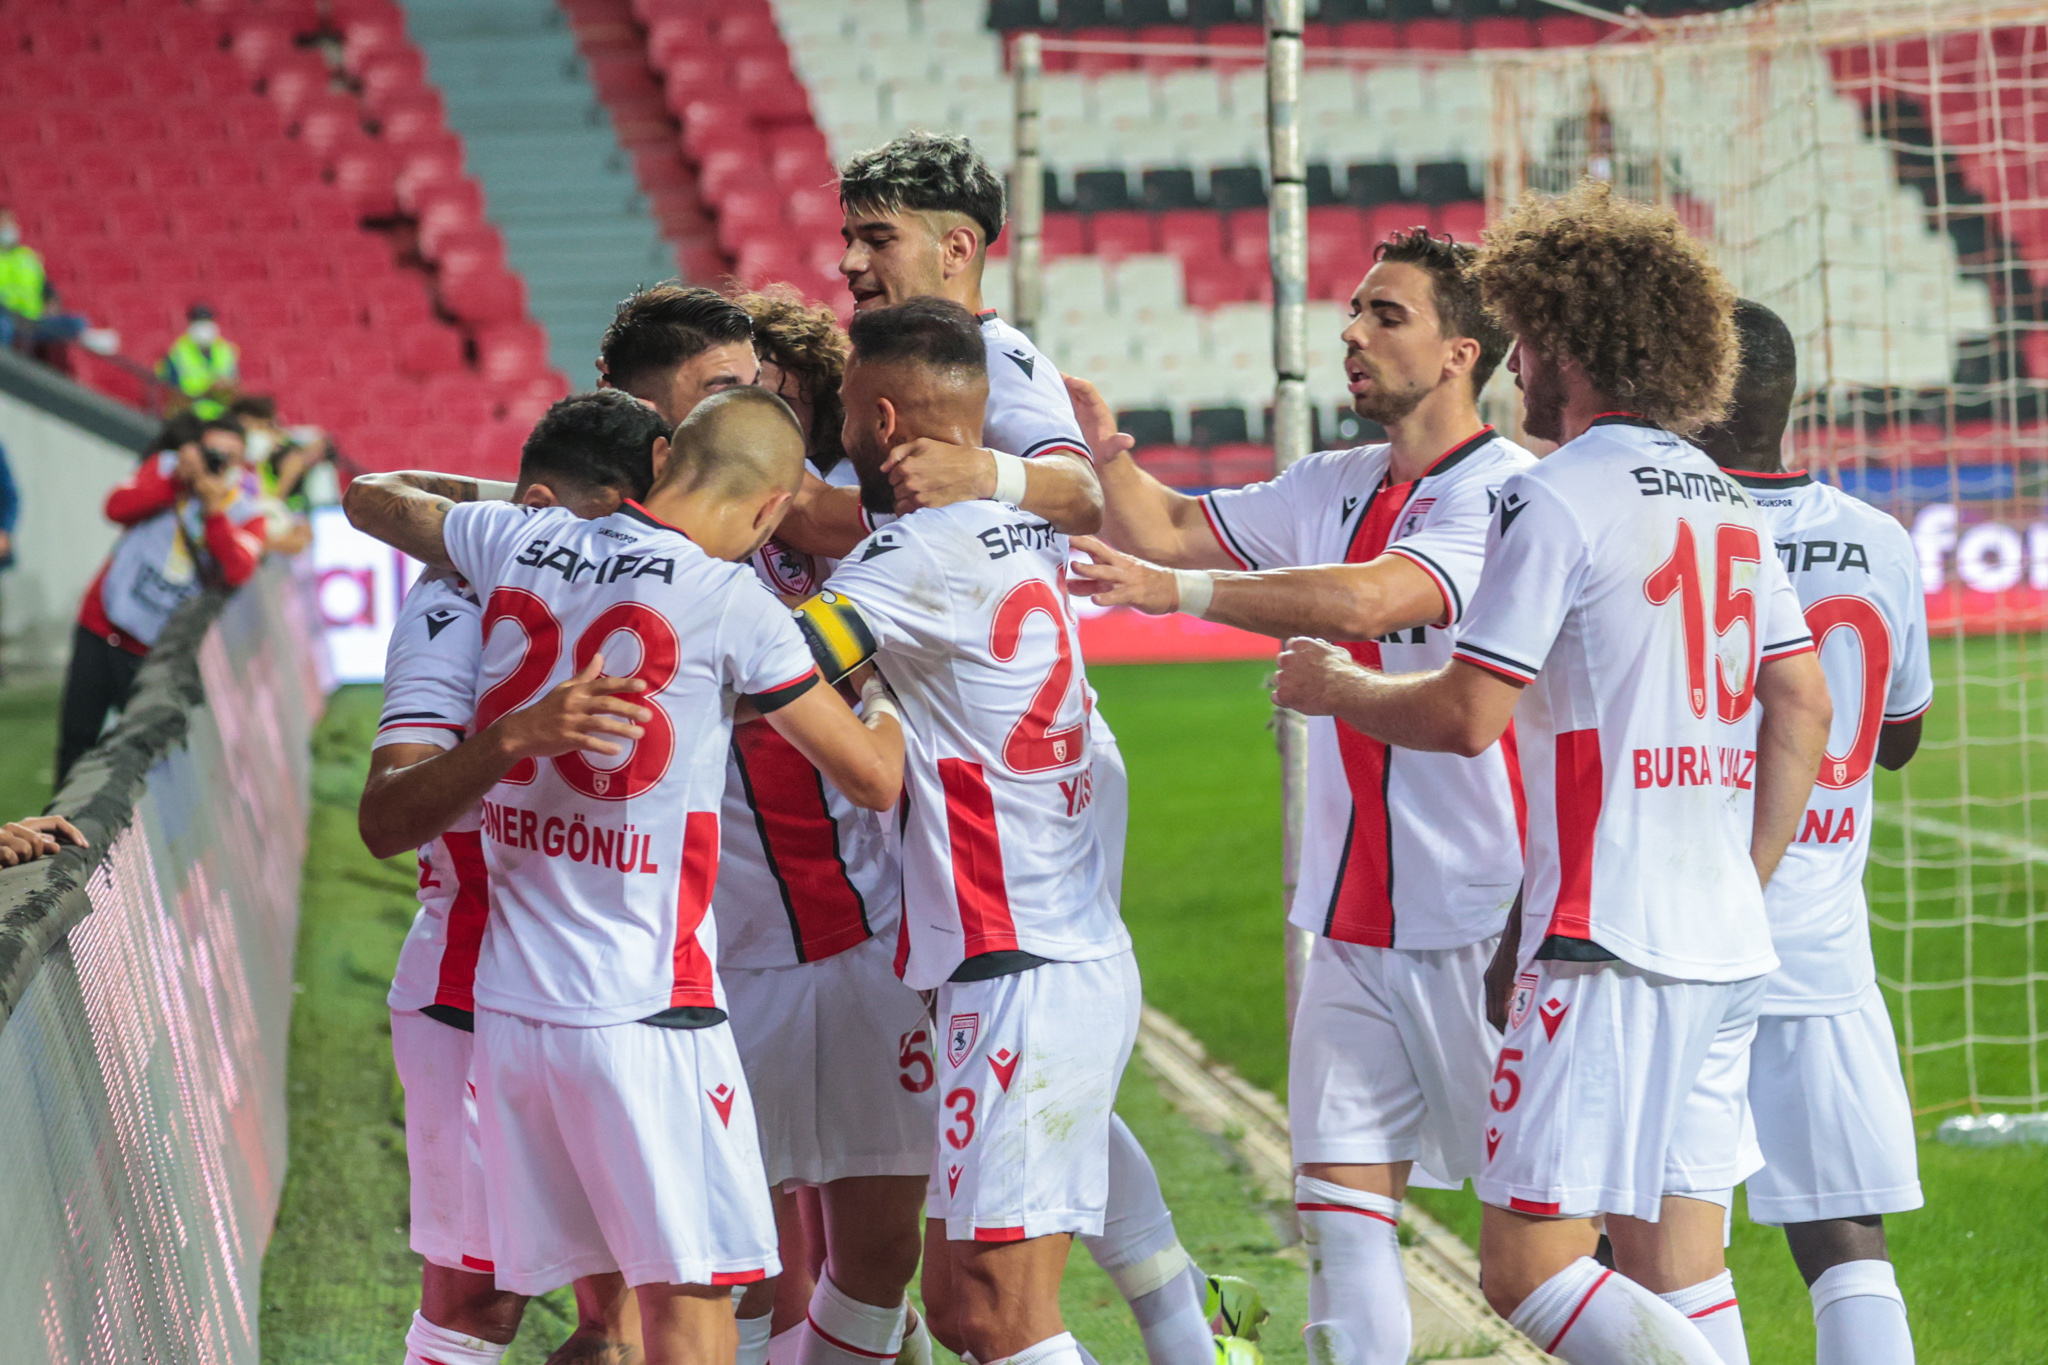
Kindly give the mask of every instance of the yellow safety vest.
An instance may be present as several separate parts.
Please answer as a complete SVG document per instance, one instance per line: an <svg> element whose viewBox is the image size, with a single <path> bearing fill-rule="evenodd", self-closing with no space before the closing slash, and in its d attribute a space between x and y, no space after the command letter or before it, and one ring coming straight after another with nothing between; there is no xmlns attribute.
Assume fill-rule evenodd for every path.
<svg viewBox="0 0 2048 1365"><path fill-rule="evenodd" d="M0 307L31 321L40 319L44 314L46 291L46 273L42 258L34 249L24 244L0 252Z"/></svg>
<svg viewBox="0 0 2048 1365"><path fill-rule="evenodd" d="M208 347L202 348L188 335L181 334L171 345L160 368L166 378L188 397L194 399L193 410L203 418L211 419L226 410L219 403L204 396L219 383L233 384L238 376L238 348L224 339L217 340Z"/></svg>

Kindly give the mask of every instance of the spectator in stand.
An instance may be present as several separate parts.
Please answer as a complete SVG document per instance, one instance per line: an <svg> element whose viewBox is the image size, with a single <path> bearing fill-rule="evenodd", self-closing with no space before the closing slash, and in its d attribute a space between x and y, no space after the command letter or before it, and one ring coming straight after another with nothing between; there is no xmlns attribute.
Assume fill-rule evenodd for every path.
<svg viewBox="0 0 2048 1365"><path fill-rule="evenodd" d="M292 556L310 546L312 529L304 514L310 507L301 489L308 473L329 459L333 448L324 433L313 427L285 428L278 423L275 399L268 395L242 395L229 405L228 416L243 426L248 463L255 478L267 526L267 551Z"/></svg>
<svg viewBox="0 0 2048 1365"><path fill-rule="evenodd" d="M222 336L212 308L204 303L192 305L188 311L188 327L171 345L157 367L158 376L173 391L166 395L166 412L188 409L204 420L224 416L239 384L239 349Z"/></svg>
<svg viewBox="0 0 2048 1365"><path fill-rule="evenodd" d="M97 742L110 716L124 711L140 665L176 608L208 586L237 587L255 573L265 546L266 522L248 465L241 424L223 417L204 421L188 414L170 422L155 454L146 457L132 479L107 495L105 515L125 529L82 601L62 700L56 778L59 787L74 762Z"/></svg>
<svg viewBox="0 0 2048 1365"><path fill-rule="evenodd" d="M80 847L89 847L88 841L68 820L58 816L40 816L0 825L0 869L54 855L67 843Z"/></svg>
<svg viewBox="0 0 2048 1365"><path fill-rule="evenodd" d="M4 446L0 446L0 574L12 567L15 561L13 535L18 522L20 506L18 490L13 478Z"/></svg>
<svg viewBox="0 0 2048 1365"><path fill-rule="evenodd" d="M0 205L0 346L28 346L76 341L97 354L112 354L119 346L118 332L92 327L84 316L56 311L57 296L48 279L41 255L22 240L22 231L13 209Z"/></svg>

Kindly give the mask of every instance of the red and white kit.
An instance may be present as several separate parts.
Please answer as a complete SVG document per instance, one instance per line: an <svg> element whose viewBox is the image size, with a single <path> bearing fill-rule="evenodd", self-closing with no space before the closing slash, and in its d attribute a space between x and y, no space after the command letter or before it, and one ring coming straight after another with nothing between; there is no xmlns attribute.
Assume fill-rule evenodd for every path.
<svg viewBox="0 0 2048 1365"><path fill-rule="evenodd" d="M1521 970L1509 1029L1497 1059L1479 1195L1488 1202L1539 1214L1583 1215L1601 1211L1655 1219L1663 1194L1720 1191L1748 1176L1744 1065L1709 1065L1709 1055L1746 1054L1765 974L1775 965L1761 891L1748 853L1757 721L1754 692L1762 664L1813 648L1799 605L1747 492L1691 445L1632 415L1604 414L1579 438L1503 484L1483 576L1453 654L1525 687L1515 716L1528 816Z"/></svg>
<svg viewBox="0 0 2048 1365"><path fill-rule="evenodd" d="M1876 983L1863 881L1871 835L1875 757L1881 727L1922 715L1933 697L1923 590L1915 547L1896 519L1800 471L1776 475L1730 474L1751 493L1806 613L1834 703L1832 735L1807 811L1765 894L1779 966L1768 978L1751 1063L1749 1092L1766 1167L1749 1180L1750 1214L1761 1223L1790 1223L1900 1212L1922 1206L1913 1124L1891 1021Z"/></svg>
<svg viewBox="0 0 2048 1365"><path fill-rule="evenodd" d="M922 998L896 977L893 956L900 916L901 874L891 819L854 806L764 720L735 727L727 765L719 878L712 902L719 933L719 972L755 1105L768 1181L820 1184L851 1177L928 1173L936 1075L930 1023ZM809 597L821 587L830 564L771 541L751 561L764 586L783 597Z"/></svg>
<svg viewBox="0 0 2048 1365"><path fill-rule="evenodd" d="M1290 1048L1290 1116L1296 1161L1312 1163L1420 1162L1425 1183L1458 1185L1481 1169L1486 1085L1499 1035L1484 1021L1483 975L1523 874L1515 731L1477 758L1395 749L1324 716L1311 719L1302 869L1289 920L1318 935L1305 975ZM1426 672L1444 666L1481 575L1487 534L1501 483L1533 462L1527 451L1485 428L1441 456L1418 479L1393 484L1387 444L1310 455L1271 481L1207 495L1201 505L1219 542L1246 569L1367 562L1389 552L1406 558L1436 581L1448 609L1442 621L1345 646L1361 664L1390 673Z"/></svg>
<svg viewBox="0 0 2048 1365"><path fill-rule="evenodd" d="M736 696L772 712L819 681L799 630L746 567L709 558L682 533L633 503L594 521L494 502L452 509L443 530L450 557L486 604L477 725L534 702L603 653L608 674L643 680L644 734L614 758L577 752L517 765L484 799L481 824L492 906L478 962L476 1080L485 1168L491 1183L491 1239L500 1287L531 1293L614 1267L631 1283L742 1283L777 1272L776 1242L746 1082L723 1010L710 899L718 875L719 813Z"/></svg>
<svg viewBox="0 0 2048 1365"><path fill-rule="evenodd" d="M1093 815L1089 693L1063 580L1068 542L1042 521L991 500L916 511L862 541L827 584L859 607L879 642L877 663L901 698L911 742L902 843L904 908L896 963L911 987L938 990L940 1116L931 1214L946 1218L950 1237L1008 1240L1060 1231L1098 1234L1107 1192L1107 1122L1139 1016L1136 977ZM1026 969L987 979L953 981L962 966L969 977L997 963Z"/></svg>
<svg viewBox="0 0 2048 1365"><path fill-rule="evenodd" d="M390 994L394 1061L405 1092L412 1249L443 1267L483 1272L492 1270L473 1095L470 1088L472 984L488 906L488 888L474 812L418 851L420 906L400 952ZM481 605L462 579L446 571L429 570L416 581L400 607L387 648L383 708L375 745L416 744L451 750L467 736L474 715L477 671L481 650Z"/></svg>

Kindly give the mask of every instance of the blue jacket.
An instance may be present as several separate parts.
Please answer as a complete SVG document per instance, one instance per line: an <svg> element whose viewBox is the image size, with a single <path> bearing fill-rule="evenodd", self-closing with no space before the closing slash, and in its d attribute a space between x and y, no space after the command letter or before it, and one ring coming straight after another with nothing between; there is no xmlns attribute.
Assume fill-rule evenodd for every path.
<svg viewBox="0 0 2048 1365"><path fill-rule="evenodd" d="M20 507L20 498L6 456L4 445L0 445L0 532L6 532L11 540L18 522ZM10 568L16 558L11 545L5 553L0 553L0 569Z"/></svg>

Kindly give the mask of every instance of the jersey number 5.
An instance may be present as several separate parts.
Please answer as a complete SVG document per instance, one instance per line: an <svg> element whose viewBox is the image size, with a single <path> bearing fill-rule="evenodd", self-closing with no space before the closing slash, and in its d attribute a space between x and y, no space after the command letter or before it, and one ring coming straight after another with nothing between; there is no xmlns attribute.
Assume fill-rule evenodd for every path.
<svg viewBox="0 0 2048 1365"><path fill-rule="evenodd" d="M646 688L630 700L651 712L639 741L617 740L631 749L624 763L609 769L593 766L583 752L571 751L551 758L559 776L575 791L604 800L625 800L643 796L664 777L675 751L674 723L654 698L673 681L678 667L679 643L673 627L663 616L639 602L620 602L600 613L575 641L571 668L579 673L613 634L632 634L640 648L640 663L629 676L641 679ZM526 645L515 667L479 698L476 722L478 730L531 703L542 693L560 660L562 628L545 602L530 590L501 587L492 594L482 620L485 643L500 620L518 625ZM534 759L517 762L501 780L520 785L532 783L539 772Z"/></svg>
<svg viewBox="0 0 2048 1365"><path fill-rule="evenodd" d="M1654 605L1663 605L1677 595L1681 612L1689 704L1696 718L1707 716L1707 664L1716 644L1740 621L1748 626L1747 651L1740 691L1730 690L1724 668L1715 669L1715 712L1722 722L1736 722L1749 712L1754 696L1758 648L1756 600L1753 591L1731 587L1735 563L1761 564L1760 539L1752 528L1724 523L1715 529L1716 589L1711 636L1707 625L1703 579L1695 533L1690 521L1678 521L1676 542L1670 557L1644 581L1645 597Z"/></svg>
<svg viewBox="0 0 2048 1365"><path fill-rule="evenodd" d="M1019 652L1024 625L1033 614L1044 613L1053 623L1058 654L1054 664L1034 693L1027 711L1012 725L1004 742L1003 758L1010 770L1020 773L1045 771L1081 762L1085 754L1084 736L1085 722L1060 729L1053 728L1073 680L1074 660L1063 605L1052 587L1042 580L1030 579L1013 588L998 605L991 627L990 650L997 662L1011 662Z"/></svg>
<svg viewBox="0 0 2048 1365"><path fill-rule="evenodd" d="M1824 648L1828 635L1837 630L1848 630L1855 638L1861 658L1861 685L1856 729L1846 754L1825 753L1816 781L1821 788L1844 789L1856 785L1871 771L1882 725L1885 692L1891 672L1892 643L1889 627L1875 605L1862 597L1840 595L1814 602L1804 613L1817 650Z"/></svg>

